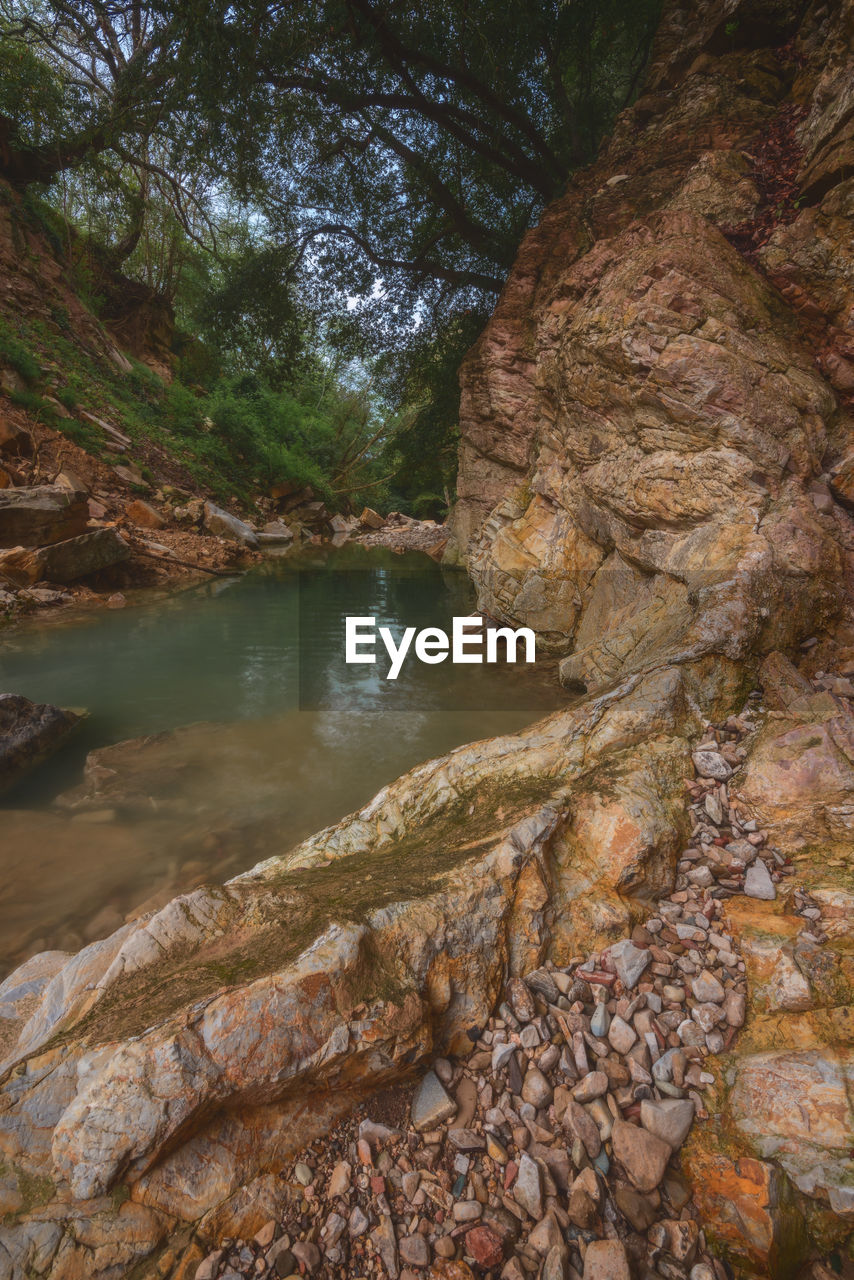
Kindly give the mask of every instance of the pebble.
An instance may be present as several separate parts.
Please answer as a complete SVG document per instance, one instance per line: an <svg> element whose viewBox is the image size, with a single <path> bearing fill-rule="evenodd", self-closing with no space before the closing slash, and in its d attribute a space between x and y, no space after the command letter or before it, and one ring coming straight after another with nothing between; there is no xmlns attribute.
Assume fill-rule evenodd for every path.
<svg viewBox="0 0 854 1280"><path fill-rule="evenodd" d="M671 1154L671 1146L647 1130L621 1120L616 1120L613 1127L612 1140L614 1157L624 1168L633 1185L641 1192L650 1192L659 1186Z"/></svg>
<svg viewBox="0 0 854 1280"><path fill-rule="evenodd" d="M691 1127L694 1116L694 1103L689 1099L664 1099L660 1101L652 1099L643 1099L640 1108L640 1119L644 1128L674 1149L678 1149L684 1141Z"/></svg>
<svg viewBox="0 0 854 1280"><path fill-rule="evenodd" d="M520 1158L518 1171L513 1190L514 1200L533 1218L537 1220L542 1216L542 1185L540 1169L527 1153L522 1153Z"/></svg>
<svg viewBox="0 0 854 1280"><path fill-rule="evenodd" d="M647 967L651 963L652 957L650 951L637 948L630 940L626 939L611 946L609 950L609 954L615 965L621 981L626 989L634 987Z"/></svg>
<svg viewBox="0 0 854 1280"><path fill-rule="evenodd" d="M457 1104L450 1098L434 1071L429 1071L416 1088L411 1107L411 1116L413 1127L417 1130L427 1130L431 1129L456 1116Z"/></svg>

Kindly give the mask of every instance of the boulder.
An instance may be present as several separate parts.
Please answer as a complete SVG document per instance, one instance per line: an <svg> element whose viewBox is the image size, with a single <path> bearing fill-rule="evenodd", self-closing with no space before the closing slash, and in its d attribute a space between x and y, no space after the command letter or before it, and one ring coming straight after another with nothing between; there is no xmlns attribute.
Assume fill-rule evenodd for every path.
<svg viewBox="0 0 854 1280"><path fill-rule="evenodd" d="M358 519L362 528L375 530L380 529L385 525L385 520L381 515L371 508L364 507Z"/></svg>
<svg viewBox="0 0 854 1280"><path fill-rule="evenodd" d="M78 714L46 704L35 704L21 694L0 694L0 791L7 789L59 747L81 718Z"/></svg>
<svg viewBox="0 0 854 1280"><path fill-rule="evenodd" d="M89 515L85 492L73 491L57 485L46 485L28 488L8 488L0 491L0 547L34 547L59 542L76 536L85 532Z"/></svg>
<svg viewBox="0 0 854 1280"><path fill-rule="evenodd" d="M42 580L58 583L69 583L88 576L126 560L130 554L130 547L114 528L104 528L87 532L75 537L47 546L32 549L18 548L0 554L0 566L5 574L21 585L31 584Z"/></svg>
<svg viewBox="0 0 854 1280"><path fill-rule="evenodd" d="M148 503L140 499L136 499L126 506L126 516L134 524L143 528L158 530L166 527L166 521L163 515L155 508Z"/></svg>
<svg viewBox="0 0 854 1280"><path fill-rule="evenodd" d="M256 550L259 545L258 538L255 532L242 520L207 500L204 506L204 525L210 533L228 540L237 542Z"/></svg>

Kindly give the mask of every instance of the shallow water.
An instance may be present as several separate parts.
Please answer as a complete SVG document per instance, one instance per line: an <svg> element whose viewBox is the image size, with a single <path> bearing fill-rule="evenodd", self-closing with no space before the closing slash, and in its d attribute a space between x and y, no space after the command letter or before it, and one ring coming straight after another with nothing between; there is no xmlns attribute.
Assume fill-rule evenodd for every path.
<svg viewBox="0 0 854 1280"><path fill-rule="evenodd" d="M4 637L0 649L0 688L39 700L88 710L88 718L55 757L3 799L0 815L0 971L37 949L73 949L195 884L226 879L345 816L405 769L466 741L514 730L564 703L553 665L427 666L410 660L395 683L385 680L387 661L380 645L377 666L348 666L344 660L344 617L369 614L398 634L403 626L451 628L451 617L472 612L475 598L464 574L440 569L424 556L343 547L270 559L257 571L116 611L86 615L64 626L27 626ZM83 776L87 753L145 735L161 735L106 752L97 775Z"/></svg>

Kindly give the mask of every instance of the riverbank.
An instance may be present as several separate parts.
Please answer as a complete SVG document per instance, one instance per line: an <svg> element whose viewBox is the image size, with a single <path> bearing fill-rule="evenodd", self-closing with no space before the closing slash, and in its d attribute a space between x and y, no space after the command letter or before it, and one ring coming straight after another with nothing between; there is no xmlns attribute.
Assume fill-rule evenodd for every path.
<svg viewBox="0 0 854 1280"><path fill-rule="evenodd" d="M750 1005L757 1008L757 950L752 938L743 953L741 932L750 919L791 921L801 942L827 965L836 959L824 926L840 919L799 884L794 865L738 798L738 780L751 738L768 716L757 691L741 715L709 727L693 753L694 777L685 783L686 815L693 834L678 863L675 886L624 939L562 967L549 963L506 982L502 1001L483 1027L472 1029L470 1048L454 1058L436 1057L420 1083L364 1102L321 1141L296 1154L279 1175L285 1214L265 1219L265 1201L245 1201L241 1218L252 1233L224 1243L200 1260L194 1279L375 1276L415 1280L428 1269L433 1280L528 1280L626 1280L639 1273L673 1280L730 1280L716 1250L752 1216L763 1221L774 1239L773 1209L729 1183L728 1222L717 1217L699 1154L714 1131L727 1070ZM811 1006L809 984L794 965L777 979L782 1005ZM802 1110L818 1104L806 1091L797 1098ZM774 1088L787 1090L783 1075L775 1075Z"/></svg>

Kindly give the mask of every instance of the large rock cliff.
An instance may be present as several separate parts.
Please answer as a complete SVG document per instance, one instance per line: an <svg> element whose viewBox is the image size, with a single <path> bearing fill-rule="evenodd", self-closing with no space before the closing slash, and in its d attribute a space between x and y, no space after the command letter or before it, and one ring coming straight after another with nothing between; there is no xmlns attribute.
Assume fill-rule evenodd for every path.
<svg viewBox="0 0 854 1280"><path fill-rule="evenodd" d="M622 675L670 659L712 651L739 658L788 644L836 607L852 527L848 514L854 368L851 329L854 271L852 244L851 5L714 4L693 12L672 5L665 14L644 93L621 117L594 167L578 176L525 239L495 313L463 366L459 499L453 518L457 546L478 586L480 607L495 617L534 627L544 645L564 654L563 679L593 690Z"/></svg>

